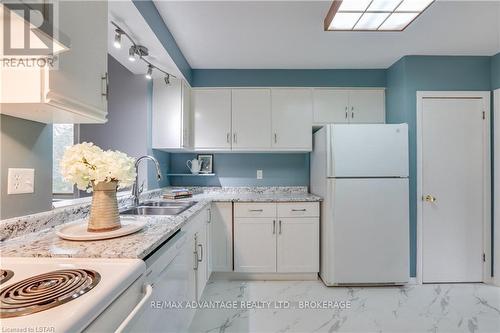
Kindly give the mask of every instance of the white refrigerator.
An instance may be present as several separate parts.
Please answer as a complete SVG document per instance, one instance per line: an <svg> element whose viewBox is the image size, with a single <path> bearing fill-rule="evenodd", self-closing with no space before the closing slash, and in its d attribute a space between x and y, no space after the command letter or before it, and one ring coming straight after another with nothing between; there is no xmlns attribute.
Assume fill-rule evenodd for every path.
<svg viewBox="0 0 500 333"><path fill-rule="evenodd" d="M407 124L334 124L323 127L314 134L314 148L311 154L311 192L323 197L321 224L321 259L320 276L326 285L402 284L409 281L409 197L408 168L408 131Z"/></svg>

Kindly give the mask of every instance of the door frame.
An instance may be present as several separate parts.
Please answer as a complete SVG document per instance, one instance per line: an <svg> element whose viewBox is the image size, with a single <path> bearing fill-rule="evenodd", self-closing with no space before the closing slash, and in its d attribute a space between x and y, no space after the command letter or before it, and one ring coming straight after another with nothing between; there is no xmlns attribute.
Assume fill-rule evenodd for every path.
<svg viewBox="0 0 500 333"><path fill-rule="evenodd" d="M422 183L422 164L423 160L422 149L422 123L423 107L422 103L425 98L440 98L467 99L471 98L483 100L483 111L485 112L484 131L484 161L483 196L484 200L483 205L483 252L486 257L483 263L483 283L492 283L491 272L491 152L490 148L491 144L490 123L490 91L417 91L416 96L417 102L416 111L416 126L417 134L416 138L417 154L417 254L416 280L418 284L423 284L423 220Z"/></svg>

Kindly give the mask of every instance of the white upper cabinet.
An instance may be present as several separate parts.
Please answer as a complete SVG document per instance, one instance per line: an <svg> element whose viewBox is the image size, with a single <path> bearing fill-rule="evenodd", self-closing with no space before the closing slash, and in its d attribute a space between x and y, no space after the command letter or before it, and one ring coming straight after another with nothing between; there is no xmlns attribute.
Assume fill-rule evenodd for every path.
<svg viewBox="0 0 500 333"><path fill-rule="evenodd" d="M232 89L232 150L259 150L271 148L271 89Z"/></svg>
<svg viewBox="0 0 500 333"><path fill-rule="evenodd" d="M314 123L348 123L349 97L349 90L315 89L313 93L313 103Z"/></svg>
<svg viewBox="0 0 500 333"><path fill-rule="evenodd" d="M173 150L182 149L188 149L192 147L192 132L190 128L191 121L190 98L190 90L184 81L177 79L171 79L170 85L166 85L163 78L153 80L153 98L152 121L152 144L155 149Z"/></svg>
<svg viewBox="0 0 500 333"><path fill-rule="evenodd" d="M385 123L385 91L381 89L352 90L338 89L321 89L314 89L314 124L337 123Z"/></svg>
<svg viewBox="0 0 500 333"><path fill-rule="evenodd" d="M385 123L385 90L352 90L349 97L350 111L350 115L349 123Z"/></svg>
<svg viewBox="0 0 500 333"><path fill-rule="evenodd" d="M201 89L192 91L192 107L194 118L194 148L200 150L230 150L232 141L231 124L231 89Z"/></svg>
<svg viewBox="0 0 500 333"><path fill-rule="evenodd" d="M272 89L272 147L276 150L295 150L312 151L312 89L297 89L291 88L289 89Z"/></svg>
<svg viewBox="0 0 500 333"><path fill-rule="evenodd" d="M2 104L0 108L1 113L17 117L45 123L106 123L107 109L107 43L108 13L106 1L77 1L61 1L57 3L58 12L58 23L55 28L67 36L70 41L69 49L58 54L57 66L53 69L44 68L24 69L2 69L1 76L4 83L1 88Z"/></svg>

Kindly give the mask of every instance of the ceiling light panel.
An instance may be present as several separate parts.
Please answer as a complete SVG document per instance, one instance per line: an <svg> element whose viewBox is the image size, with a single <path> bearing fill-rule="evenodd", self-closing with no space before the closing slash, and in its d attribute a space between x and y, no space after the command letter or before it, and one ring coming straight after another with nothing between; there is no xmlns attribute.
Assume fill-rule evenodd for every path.
<svg viewBox="0 0 500 333"><path fill-rule="evenodd" d="M371 2L371 0L343 0L341 3L338 11L341 12L349 11L364 12L368 7Z"/></svg>
<svg viewBox="0 0 500 333"><path fill-rule="evenodd" d="M402 31L420 15L425 10L436 0L334 0L332 5L324 21L324 26L325 30L354 31Z"/></svg>
<svg viewBox="0 0 500 333"><path fill-rule="evenodd" d="M392 13L387 19L380 27L379 30L390 30L394 31L395 30L397 31L402 30L408 26L418 15L420 13Z"/></svg>
<svg viewBox="0 0 500 333"><path fill-rule="evenodd" d="M367 10L369 12L391 12L395 10L402 1L403 0L373 0Z"/></svg>
<svg viewBox="0 0 500 333"><path fill-rule="evenodd" d="M379 27L386 19L390 14L391 13L364 13L357 23L354 28L354 30L377 30Z"/></svg>
<svg viewBox="0 0 500 333"><path fill-rule="evenodd" d="M359 19L361 17L362 13L337 13L332 21L330 26L330 30L352 30L356 23Z"/></svg>
<svg viewBox="0 0 500 333"><path fill-rule="evenodd" d="M397 7L396 12L420 12L426 9L434 0L405 0Z"/></svg>

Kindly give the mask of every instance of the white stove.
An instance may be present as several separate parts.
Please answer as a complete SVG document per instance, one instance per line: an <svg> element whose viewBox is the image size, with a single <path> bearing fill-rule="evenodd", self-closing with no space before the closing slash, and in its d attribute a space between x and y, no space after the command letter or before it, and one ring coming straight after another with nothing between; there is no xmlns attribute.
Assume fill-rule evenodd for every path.
<svg viewBox="0 0 500 333"><path fill-rule="evenodd" d="M134 309L142 297L143 287L142 276L146 269L145 263L138 259L38 258L23 258L5 257L0 259L0 323L2 332L70 332L91 331L115 331Z"/></svg>

